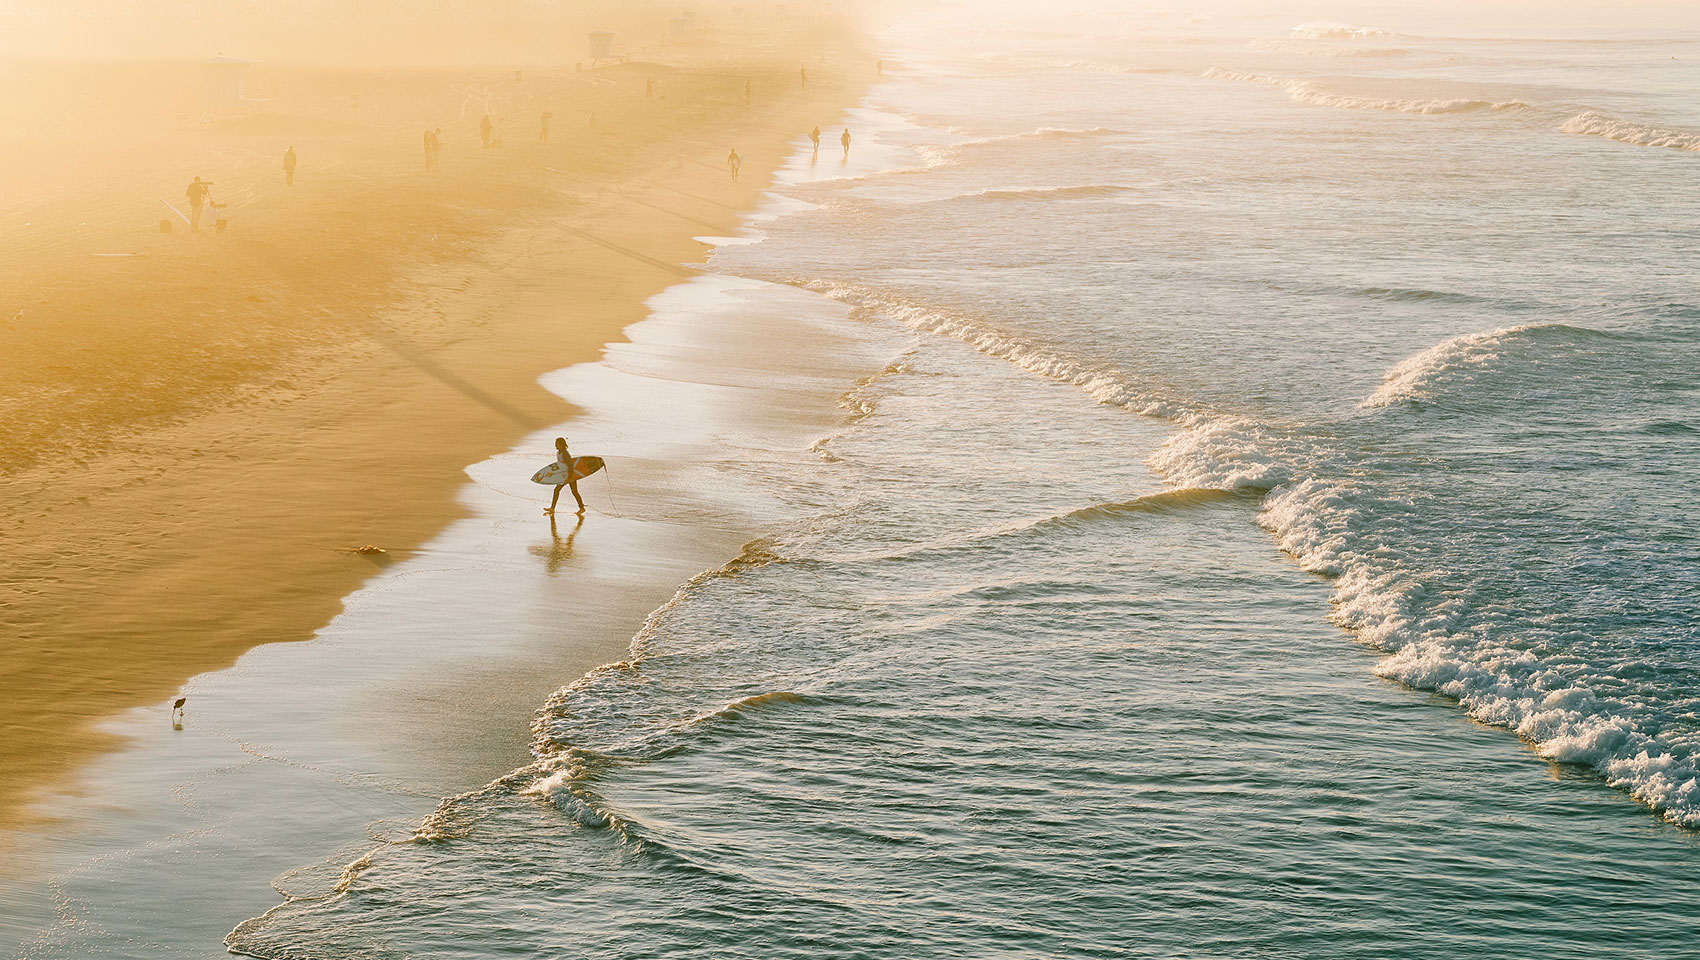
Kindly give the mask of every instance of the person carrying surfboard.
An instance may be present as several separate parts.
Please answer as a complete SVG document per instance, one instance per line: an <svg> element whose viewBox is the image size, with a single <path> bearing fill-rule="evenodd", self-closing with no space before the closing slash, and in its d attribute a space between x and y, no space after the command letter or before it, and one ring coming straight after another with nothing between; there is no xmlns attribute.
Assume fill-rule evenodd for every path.
<svg viewBox="0 0 1700 960"><path fill-rule="evenodd" d="M550 506L544 513L553 515L563 486L569 487L578 505L577 514L584 514L587 509L577 488L573 459L569 452L566 438L557 436L555 443L557 462L562 466L563 474L567 479L565 483L556 485Z"/></svg>

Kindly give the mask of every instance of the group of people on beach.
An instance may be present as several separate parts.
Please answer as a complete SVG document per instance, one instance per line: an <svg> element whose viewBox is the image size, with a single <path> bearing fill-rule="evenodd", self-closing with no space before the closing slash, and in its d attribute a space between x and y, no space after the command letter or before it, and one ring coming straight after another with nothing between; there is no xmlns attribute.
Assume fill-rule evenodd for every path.
<svg viewBox="0 0 1700 960"><path fill-rule="evenodd" d="M850 131L846 127L839 138L843 151L843 156L847 159L852 141ZM811 129L809 137L813 147L814 154L818 155L821 142L821 132L818 125Z"/></svg>
<svg viewBox="0 0 1700 960"><path fill-rule="evenodd" d="M732 181L738 181L741 171L742 159L734 147L729 153L726 162ZM813 153L817 158L821 142L821 131L818 125L810 131L809 136L813 149ZM847 160L852 140L850 132L846 127L839 138L843 151L843 157Z"/></svg>

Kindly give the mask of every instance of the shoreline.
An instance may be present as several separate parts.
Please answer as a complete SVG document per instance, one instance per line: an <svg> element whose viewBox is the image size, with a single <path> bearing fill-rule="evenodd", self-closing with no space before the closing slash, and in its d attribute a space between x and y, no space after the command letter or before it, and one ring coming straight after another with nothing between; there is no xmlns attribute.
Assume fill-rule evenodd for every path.
<svg viewBox="0 0 1700 960"><path fill-rule="evenodd" d="M526 436L511 449L470 466L458 499L468 515L347 597L344 611L306 644L269 644L247 652L232 669L198 677L188 688L194 711L174 728L161 723L162 706L136 708L107 726L132 745L92 763L61 807L86 828L76 836L43 844L45 867L32 887L0 898L23 951L50 944L94 952L117 943L141 943L186 956L265 922L278 906L336 896L377 846L414 843L418 822L457 796L479 792L533 762L529 720L563 684L629 655L634 627L694 578L736 556L751 531L791 508L780 492L725 479L728 464L782 457L807 466L819 462L809 440L843 421L842 391L884 354L845 307L809 292L706 273L646 300L650 313L598 360L554 371L542 379L552 394L583 401L571 422ZM595 510L580 524L541 521L529 474L556 428L568 430L587 448L613 454L622 510ZM607 491L590 488L586 500L598 506ZM172 911L173 924L160 928L160 911Z"/></svg>
<svg viewBox="0 0 1700 960"><path fill-rule="evenodd" d="M67 482L48 469L24 469L0 487L15 539L38 552L12 557L8 579L29 584L34 570L72 562L77 576L37 579L6 617L19 639L5 679L27 694L0 731L0 826L50 828L51 808L22 814L33 794L117 744L99 718L169 698L190 677L226 667L259 645L306 638L380 569L349 549L373 542L396 560L466 513L455 497L465 477L440 470L445 457L465 463L574 412L534 383L540 373L594 357L644 314L646 299L692 272L672 264L704 255L696 234L734 232L811 116L842 114L862 89L845 63L858 63L856 41L835 43L835 65L818 68L808 96L794 95L741 121L746 178L735 185L706 159L715 130L671 131L669 154L622 178L567 176L537 161L539 184L564 194L553 216L511 226L473 245L460 259L420 267L420 290L389 306L317 382L302 390L298 370L215 413L142 433L125 453L136 477L117 491ZM747 64L705 71L714 85L750 71ZM380 497L360 477L382 474ZM562 303L572 303L575 323L561 324Z"/></svg>
<svg viewBox="0 0 1700 960"><path fill-rule="evenodd" d="M99 725L100 734L125 748L100 754L43 794L47 813L77 830L58 834L33 824L7 832L38 869L0 898L15 945L145 943L185 956L218 943L237 925L285 901L333 894L364 844L402 842L440 800L479 788L529 763L534 713L561 685L627 654L635 626L692 577L727 562L781 504L777 494L726 482L738 435L761 462L776 455L814 464L811 441L841 419L840 394L881 357L857 349L860 328L844 306L806 291L681 268L631 308L640 318L595 348L597 354L538 377L538 387L572 413L456 474L455 520L416 549L391 551L308 643L269 643L248 649L227 669L198 675L187 685L191 712L180 725L164 724L165 704L138 705ZM584 491L593 513L579 526L565 513L538 535L548 491L527 480L557 430L568 430L576 451L609 454L618 471L618 510L593 478ZM719 239L730 241L760 219L753 203ZM795 158L787 148L757 182L772 184ZM613 259L639 259L609 244L595 244ZM169 927L156 922L161 910L174 911Z"/></svg>

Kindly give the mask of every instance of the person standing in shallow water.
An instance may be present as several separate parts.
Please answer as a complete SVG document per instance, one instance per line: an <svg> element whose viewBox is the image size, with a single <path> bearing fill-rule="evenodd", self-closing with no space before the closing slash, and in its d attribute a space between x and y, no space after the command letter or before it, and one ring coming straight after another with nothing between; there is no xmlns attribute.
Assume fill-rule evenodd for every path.
<svg viewBox="0 0 1700 960"><path fill-rule="evenodd" d="M727 160L727 165L731 175L731 179L735 181L738 180L741 167L741 159L734 147L729 153Z"/></svg>
<svg viewBox="0 0 1700 960"><path fill-rule="evenodd" d="M297 156L292 145L286 151L283 158L283 169L285 173L286 181L286 186L292 186L297 163Z"/></svg>
<svg viewBox="0 0 1700 960"><path fill-rule="evenodd" d="M585 513L586 508L577 488L576 479L572 479L572 467L573 459L568 449L567 440L563 437L557 437L555 441L557 463L561 464L567 478L566 483L556 486L549 508L545 509L546 514L553 516L563 487L570 487L578 508L576 512L580 514Z"/></svg>
<svg viewBox="0 0 1700 960"><path fill-rule="evenodd" d="M852 139L849 130L846 128L843 132L840 139L843 149L843 155L847 159Z"/></svg>
<svg viewBox="0 0 1700 960"><path fill-rule="evenodd" d="M492 143L492 135L494 128L494 124L491 118L486 113L481 119L479 125L481 143L482 147L487 149L491 147Z"/></svg>
<svg viewBox="0 0 1700 960"><path fill-rule="evenodd" d="M809 137L812 144L814 153L818 154L820 145L821 135L820 129L817 125L812 128Z"/></svg>

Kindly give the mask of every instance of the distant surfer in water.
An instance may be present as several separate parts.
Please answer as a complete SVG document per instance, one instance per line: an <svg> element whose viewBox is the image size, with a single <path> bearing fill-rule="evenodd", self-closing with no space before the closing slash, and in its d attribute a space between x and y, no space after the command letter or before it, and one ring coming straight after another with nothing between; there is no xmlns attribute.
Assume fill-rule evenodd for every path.
<svg viewBox="0 0 1700 960"><path fill-rule="evenodd" d="M578 507L577 514L584 514L586 510L585 504L577 489L576 480L573 476L573 459L568 450L567 440L563 437L557 437L555 441L556 453L556 460L562 467L567 480L565 484L556 485L550 507L545 510L546 514L553 516L563 486L570 487Z"/></svg>

